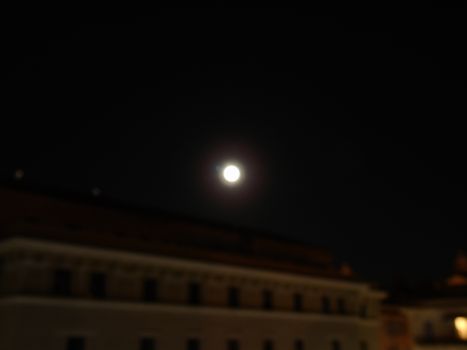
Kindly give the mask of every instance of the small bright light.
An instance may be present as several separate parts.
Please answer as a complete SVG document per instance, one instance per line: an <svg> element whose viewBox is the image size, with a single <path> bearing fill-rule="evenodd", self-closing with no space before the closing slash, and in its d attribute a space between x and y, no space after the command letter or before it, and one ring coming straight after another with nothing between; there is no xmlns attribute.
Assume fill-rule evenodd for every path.
<svg viewBox="0 0 467 350"><path fill-rule="evenodd" d="M467 318L465 317L456 317L454 320L455 327L457 331L459 338L463 340L467 340Z"/></svg>
<svg viewBox="0 0 467 350"><path fill-rule="evenodd" d="M235 183L239 181L241 176L241 172L238 166L234 165L227 165L223 170L222 174L225 181L229 183Z"/></svg>

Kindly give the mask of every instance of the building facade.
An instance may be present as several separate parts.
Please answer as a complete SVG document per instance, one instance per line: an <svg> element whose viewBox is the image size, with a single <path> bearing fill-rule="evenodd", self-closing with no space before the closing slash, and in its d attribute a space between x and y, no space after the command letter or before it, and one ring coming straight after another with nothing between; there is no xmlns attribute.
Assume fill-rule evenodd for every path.
<svg viewBox="0 0 467 350"><path fill-rule="evenodd" d="M381 315L381 350L413 350L413 339L411 329L407 315L400 307L392 305L383 305Z"/></svg>
<svg viewBox="0 0 467 350"><path fill-rule="evenodd" d="M208 350L220 349L235 350L278 350L282 349L365 350L380 348L379 331L380 302L385 294L333 267L332 257L323 250L265 236L185 219L161 215L149 215L81 200L67 200L10 189L1 189L0 294L0 349L19 350L31 349L66 350L134 349L141 350L167 349Z"/></svg>
<svg viewBox="0 0 467 350"><path fill-rule="evenodd" d="M401 322L407 323L406 332L393 333L385 331L385 350L399 350L403 349L405 335L409 335L411 339L411 349L418 350L467 350L467 260L465 255L460 253L455 261L453 274L444 281L428 286L407 292L404 297L394 301L392 306L383 308L389 309L398 314ZM383 312L383 320L388 319L387 312ZM392 349L388 344L398 344ZM397 330L402 331L403 327Z"/></svg>
<svg viewBox="0 0 467 350"><path fill-rule="evenodd" d="M413 333L414 350L422 350L426 349L441 350L463 350L467 349L467 298L436 298L420 301L413 305L402 307L409 320Z"/></svg>

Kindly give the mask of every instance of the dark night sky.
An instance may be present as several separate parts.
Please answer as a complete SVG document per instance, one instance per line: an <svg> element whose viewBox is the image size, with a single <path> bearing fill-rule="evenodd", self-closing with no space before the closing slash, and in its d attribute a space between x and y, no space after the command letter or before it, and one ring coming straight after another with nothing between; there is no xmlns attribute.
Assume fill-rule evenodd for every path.
<svg viewBox="0 0 467 350"><path fill-rule="evenodd" d="M443 8L425 3L415 8L373 8L371 15L355 10L321 16L308 9L158 9L141 16L117 14L71 15L8 13L2 24L1 118L0 139L1 154L0 175L2 182L11 178L15 168L25 169L25 183L87 193L96 185L108 196L139 206L163 209L240 226L265 229L287 237L327 246L366 277L384 282L401 273L413 278L438 277L448 272L456 251L467 246L465 214L467 189L465 162L466 140L462 120L466 115L465 12L460 8ZM247 170L245 184L235 190L222 187L216 179L216 166L226 158L239 160Z"/></svg>

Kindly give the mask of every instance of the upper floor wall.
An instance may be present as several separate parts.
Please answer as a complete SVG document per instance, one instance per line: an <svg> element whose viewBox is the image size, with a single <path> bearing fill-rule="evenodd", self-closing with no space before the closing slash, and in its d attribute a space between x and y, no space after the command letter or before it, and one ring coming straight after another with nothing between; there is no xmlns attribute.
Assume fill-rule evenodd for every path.
<svg viewBox="0 0 467 350"><path fill-rule="evenodd" d="M367 284L305 276L234 266L112 250L70 245L27 239L17 239L6 240L0 244L0 294L5 295L33 295L51 297L83 298L133 302L148 302L224 308L253 309L289 312L318 313L367 318L378 317L380 301L384 294L371 289Z"/></svg>

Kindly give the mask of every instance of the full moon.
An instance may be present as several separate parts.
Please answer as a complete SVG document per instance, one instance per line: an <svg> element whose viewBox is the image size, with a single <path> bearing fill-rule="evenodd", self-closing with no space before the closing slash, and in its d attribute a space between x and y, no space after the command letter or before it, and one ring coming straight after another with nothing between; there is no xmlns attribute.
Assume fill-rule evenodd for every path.
<svg viewBox="0 0 467 350"><path fill-rule="evenodd" d="M239 181L241 176L241 172L238 166L234 165L228 165L226 166L225 166L222 172L223 179L227 182L233 184Z"/></svg>

